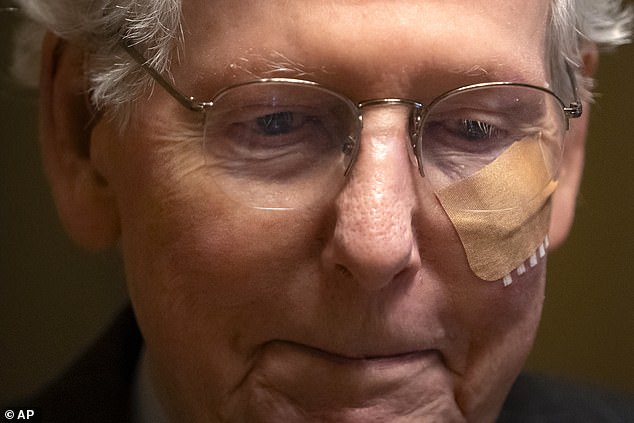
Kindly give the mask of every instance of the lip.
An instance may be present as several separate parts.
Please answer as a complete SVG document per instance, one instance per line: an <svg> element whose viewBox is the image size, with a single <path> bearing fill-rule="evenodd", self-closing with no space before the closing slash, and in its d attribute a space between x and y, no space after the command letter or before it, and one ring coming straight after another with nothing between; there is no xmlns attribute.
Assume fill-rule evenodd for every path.
<svg viewBox="0 0 634 423"><path fill-rule="evenodd" d="M334 349L319 347L303 343L285 340L276 340L266 343L261 352L263 357L274 358L274 361L283 362L287 371L293 369L317 379L327 379L335 374L346 375L350 378L362 380L371 379L375 381L394 381L424 372L435 367L444 366L444 360L440 351L435 349L406 350L375 348L369 351L351 351L341 352Z"/></svg>
<svg viewBox="0 0 634 423"><path fill-rule="evenodd" d="M272 341L272 343L277 343L284 344L291 348L319 358L337 363L352 365L356 364L360 365L383 364L388 365L416 361L431 354L436 354L439 352L435 349L415 350L391 353L359 353L355 354L341 353L291 341Z"/></svg>

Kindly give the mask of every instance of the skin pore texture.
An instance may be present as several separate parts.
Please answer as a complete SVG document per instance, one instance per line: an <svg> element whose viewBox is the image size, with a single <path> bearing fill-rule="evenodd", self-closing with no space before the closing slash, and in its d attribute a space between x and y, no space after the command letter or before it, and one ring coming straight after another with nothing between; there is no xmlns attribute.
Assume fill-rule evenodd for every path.
<svg viewBox="0 0 634 423"><path fill-rule="evenodd" d="M111 200L102 202L100 214L110 218L92 222L103 239L120 239L131 299L144 337L152 381L167 414L176 422L492 422L532 346L544 298L545 258L518 275L510 286L479 280L469 268L460 239L436 197L413 163L402 113L386 107L366 110L359 155L346 184L331 203L289 211L258 210L235 203L214 185L201 154L201 115L188 111L159 87L136 105L128 128L120 135L116 123L101 119L89 132L90 164L99 176L99 188ZM171 71L178 90L201 99L210 98L220 88L252 79L254 75L301 77L314 80L357 101L380 97L414 98L426 101L451 88L475 82L509 80L545 86L544 41L548 1L395 1L388 3L376 1L216 1L184 1L184 44ZM270 61L282 57L299 66L279 66L271 73ZM87 238L83 244L100 244Z"/></svg>

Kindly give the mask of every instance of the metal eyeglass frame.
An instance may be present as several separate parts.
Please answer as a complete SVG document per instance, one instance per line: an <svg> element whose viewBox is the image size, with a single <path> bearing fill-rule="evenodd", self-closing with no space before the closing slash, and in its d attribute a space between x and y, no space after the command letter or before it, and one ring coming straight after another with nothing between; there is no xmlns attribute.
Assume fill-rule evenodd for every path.
<svg viewBox="0 0 634 423"><path fill-rule="evenodd" d="M301 79L287 78L262 78L240 83L223 88L215 94L214 99L228 90L236 87L260 83L288 83L322 88L345 100L352 106L356 106L358 120L361 126L363 116L360 112L362 108L383 105L400 105L410 107L416 111L410 136L410 144L416 155L420 175L425 178L425 173L421 162L419 147L416 142L423 119L424 111L432 109L434 105L446 98L460 92L488 87L503 86L512 86L530 88L549 94L560 104L565 118L565 130L569 130L569 118L579 118L583 112L583 106L578 94L578 90L574 72L568 62L566 62L566 70L569 78L574 100L567 105L558 95L548 88L525 83L511 82L488 82L473 84L452 89L434 98L430 103L426 104L411 99L399 98L379 98L366 100L355 103L344 96L328 89L316 82ZM160 73L149 65L148 61L134 46L122 38L119 44L143 70L147 73L175 99L182 105L191 111L204 113L214 108L214 100L206 101L200 101L192 96L187 96L182 93ZM348 175L356 160L359 144L354 142L344 144L344 150L352 154L352 159L346 167L344 174Z"/></svg>

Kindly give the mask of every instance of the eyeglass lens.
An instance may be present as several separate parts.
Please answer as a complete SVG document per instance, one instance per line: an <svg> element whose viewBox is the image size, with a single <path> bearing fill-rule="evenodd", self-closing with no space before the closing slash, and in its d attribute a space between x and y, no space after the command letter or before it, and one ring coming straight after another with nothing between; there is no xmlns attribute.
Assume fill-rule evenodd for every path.
<svg viewBox="0 0 634 423"><path fill-rule="evenodd" d="M274 209L294 209L332 201L345 184L345 174L358 149L361 127L358 107L347 98L319 86L288 82L261 82L233 87L214 98L214 106L205 114L204 151L207 167L215 183L231 198L240 203L257 208ZM518 175L514 175L516 165L507 166L498 176L502 185L505 179L527 178L526 167L536 169L535 181L555 180L561 156L566 121L560 103L554 95L533 87L509 84L477 86L456 90L435 100L423 111L415 142L421 172L435 190L440 190L474 176L498 160L516 144L536 145L538 153L526 156ZM527 201L525 188L521 197L507 207L516 207ZM534 186L535 196L544 186Z"/></svg>

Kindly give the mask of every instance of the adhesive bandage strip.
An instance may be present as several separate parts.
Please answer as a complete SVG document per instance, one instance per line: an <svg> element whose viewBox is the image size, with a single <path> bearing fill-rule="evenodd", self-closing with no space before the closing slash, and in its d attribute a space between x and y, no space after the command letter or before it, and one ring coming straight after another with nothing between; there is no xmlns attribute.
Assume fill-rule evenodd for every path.
<svg viewBox="0 0 634 423"><path fill-rule="evenodd" d="M499 281L529 259L528 265L532 267L536 265L537 256L545 252L540 249L548 232L551 209L550 197L556 188L557 184L546 165L546 159L541 138L518 140L494 161L478 172L437 192L436 195L456 230L464 248L470 268L480 278L487 281Z"/></svg>
<svg viewBox="0 0 634 423"><path fill-rule="evenodd" d="M519 265L515 270L515 274L519 277L523 275L531 268L537 266L539 259L543 259L547 254L547 250L549 245L549 241L547 235L543 243L539 246L536 252L530 256L528 260L529 264L529 268L527 269L525 262ZM514 280L513 277L513 272L511 272L502 278L502 282L505 288L506 287L512 284Z"/></svg>

